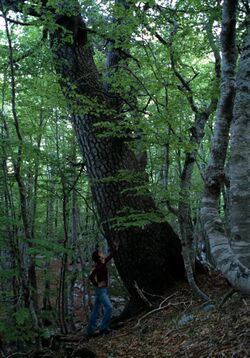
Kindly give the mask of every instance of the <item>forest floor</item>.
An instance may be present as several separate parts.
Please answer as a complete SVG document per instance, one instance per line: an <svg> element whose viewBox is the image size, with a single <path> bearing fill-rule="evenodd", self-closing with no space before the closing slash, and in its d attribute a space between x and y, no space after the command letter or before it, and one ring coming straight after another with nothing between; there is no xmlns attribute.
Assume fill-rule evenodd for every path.
<svg viewBox="0 0 250 358"><path fill-rule="evenodd" d="M95 353L95 357L102 358L117 358L124 357L128 358L165 357L171 357L175 358L184 357L205 358L212 357L241 358L250 357L250 297L244 297L236 292L230 295L225 300L225 296L231 291L229 284L218 274L214 273L209 275L198 275L197 282L200 288L210 296L211 302L205 304L195 297L187 283L183 283L179 289L170 293L166 297L159 300L160 303L132 320L125 322L123 327L113 330L107 335L87 339L82 332L67 338L69 345L71 340L75 350L74 357L91 357L87 355L80 355L81 349L86 348Z"/></svg>
<svg viewBox="0 0 250 358"><path fill-rule="evenodd" d="M79 331L67 335L55 334L50 341L50 346L39 352L32 351L28 354L17 352L3 357L48 358L146 358L211 358L215 357L234 358L250 358L250 296L244 296L237 292L232 292L231 288L224 278L219 274L211 273L197 275L197 283L200 289L210 297L211 301L205 303L196 298L187 282L183 282L169 292L150 308L138 316L123 323L112 327L111 333L90 338L86 337L86 317L79 316Z"/></svg>

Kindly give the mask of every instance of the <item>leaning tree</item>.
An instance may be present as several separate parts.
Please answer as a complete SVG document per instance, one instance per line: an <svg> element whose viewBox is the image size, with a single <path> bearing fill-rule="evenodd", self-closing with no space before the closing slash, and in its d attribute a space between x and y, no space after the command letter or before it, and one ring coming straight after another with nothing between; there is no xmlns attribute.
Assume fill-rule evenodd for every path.
<svg viewBox="0 0 250 358"><path fill-rule="evenodd" d="M163 216L158 210L150 193L147 189L148 178L145 169L145 160L142 162L130 146L131 135L105 134L105 124L116 124L123 120L122 101L118 94L114 92L104 79L106 76L99 74L94 58L91 40L89 36L89 31L84 21L78 1L58 1L57 7L44 0L31 4L25 1L6 0L2 2L5 12L11 10L39 17L42 23L47 17L51 21L44 21L44 31L49 34L50 47L55 68L61 88L67 101L73 126L85 161L93 197L102 225L103 230L110 246L115 242L119 242L119 250L115 254L115 262L120 275L132 299L132 307L142 300L138 292L138 287L150 293L160 293L184 276L184 268L179 238ZM124 52L115 45L115 39L108 39L111 45L107 60L107 70L112 69L124 56ZM135 225L121 225L131 215L135 218L140 218L140 225L136 221ZM118 0L119 6L123 4ZM143 191L137 190L144 187Z"/></svg>

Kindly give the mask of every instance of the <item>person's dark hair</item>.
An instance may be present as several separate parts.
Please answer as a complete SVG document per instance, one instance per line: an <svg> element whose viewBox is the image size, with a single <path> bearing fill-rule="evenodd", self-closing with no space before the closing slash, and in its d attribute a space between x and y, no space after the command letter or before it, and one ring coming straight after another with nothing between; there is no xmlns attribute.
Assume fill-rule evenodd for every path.
<svg viewBox="0 0 250 358"><path fill-rule="evenodd" d="M92 260L96 263L98 263L100 261L99 250L95 250L92 254Z"/></svg>

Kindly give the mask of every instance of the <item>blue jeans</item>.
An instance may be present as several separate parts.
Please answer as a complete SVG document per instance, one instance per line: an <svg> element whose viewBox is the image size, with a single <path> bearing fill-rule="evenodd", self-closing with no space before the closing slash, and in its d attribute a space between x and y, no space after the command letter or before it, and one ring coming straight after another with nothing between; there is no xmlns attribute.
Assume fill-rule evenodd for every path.
<svg viewBox="0 0 250 358"><path fill-rule="evenodd" d="M104 306L104 313L100 326L100 330L107 330L109 325L109 322L111 318L112 310L112 304L108 296L107 287L102 287L104 288L96 288L95 295L95 299L94 306L93 306L90 318L87 329L87 334L92 335L95 331L97 327L96 326L96 325L98 314L102 305Z"/></svg>

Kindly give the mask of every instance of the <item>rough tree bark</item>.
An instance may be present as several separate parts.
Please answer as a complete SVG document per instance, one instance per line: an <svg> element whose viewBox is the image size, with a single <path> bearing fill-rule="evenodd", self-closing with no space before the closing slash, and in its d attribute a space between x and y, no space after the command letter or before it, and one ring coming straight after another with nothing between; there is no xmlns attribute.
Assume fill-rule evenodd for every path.
<svg viewBox="0 0 250 358"><path fill-rule="evenodd" d="M183 276L183 263L181 255L181 246L178 238L168 223L151 223L142 228L138 227L118 230L113 228L117 215L126 216L131 210L142 213L150 213L158 211L150 195L136 195L135 187L147 183L146 173L142 171L134 153L130 150L125 140L113 137L101 137L97 134L104 134L95 124L105 121L113 122L117 120L115 113L111 116L108 112L112 109L109 98L105 90L94 62L92 53L85 29L85 25L80 15L73 16L61 16L57 19L57 23L60 27L51 34L51 47L54 58L56 71L61 79L61 85L66 97L71 91L71 87L74 86L79 102L83 96L91 100L98 109L100 114L89 109L86 114L78 114L76 110L72 116L73 123L81 149L84 155L92 189L94 199L105 234L111 246L114 241L120 241L120 248L115 257L117 267L123 281L130 294L134 297L140 299L134 286L136 281L140 288L150 292L160 292L173 284L175 280ZM116 180L122 170L135 174L133 182L128 180ZM66 43L64 34L65 30L73 35L73 43ZM83 107L83 103L78 102L78 106ZM112 177L116 179L106 179Z"/></svg>
<svg viewBox="0 0 250 358"><path fill-rule="evenodd" d="M233 114L233 108L235 97L235 73L237 54L235 38L236 29L236 14L238 2L233 0L225 0L223 4L221 40L222 52L221 94L217 110L216 122L211 151L211 155L206 174L205 183L205 190L202 202L201 217L207 237L208 236L211 252L217 266L234 287L245 292L250 293L250 270L242 264L232 250L221 219L218 214L221 189L225 181L224 167L227 151L230 125ZM239 78L246 76L245 67L245 61L249 60L249 42L243 52L241 58L241 66L239 72ZM238 80L237 99L242 89L249 98L249 86L245 87L245 80ZM244 100L237 104L235 108L239 106L245 114ZM235 185L232 180L231 185Z"/></svg>

